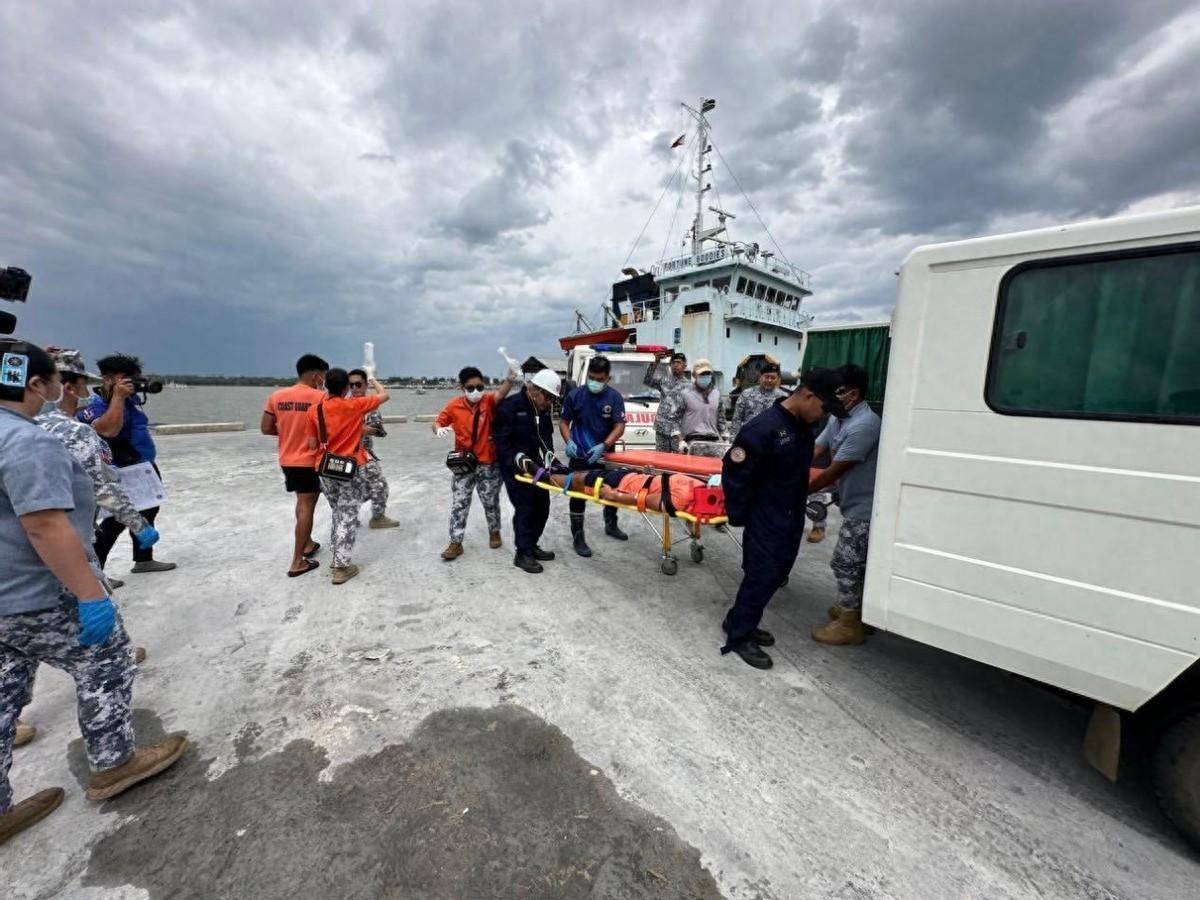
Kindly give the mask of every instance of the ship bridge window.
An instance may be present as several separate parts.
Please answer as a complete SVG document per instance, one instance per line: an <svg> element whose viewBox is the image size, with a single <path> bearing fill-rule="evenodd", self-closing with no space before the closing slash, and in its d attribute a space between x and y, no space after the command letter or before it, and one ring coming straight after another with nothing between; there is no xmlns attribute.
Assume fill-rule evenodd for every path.
<svg viewBox="0 0 1200 900"><path fill-rule="evenodd" d="M775 288L768 288L766 298L768 302L774 304L777 299L777 292Z"/></svg>
<svg viewBox="0 0 1200 900"><path fill-rule="evenodd" d="M766 291L765 285L761 284L756 284L755 289L755 293L754 295L756 299L764 299Z"/></svg>
<svg viewBox="0 0 1200 900"><path fill-rule="evenodd" d="M705 313L709 312L710 307L708 302L699 302L697 303L689 304L684 307L683 315L687 315Z"/></svg>
<svg viewBox="0 0 1200 900"><path fill-rule="evenodd" d="M710 283L708 280L704 281L697 282L692 286L697 289L707 287L709 287Z"/></svg>
<svg viewBox="0 0 1200 900"><path fill-rule="evenodd" d="M731 282L731 277L713 278L712 285L716 290L727 293Z"/></svg>
<svg viewBox="0 0 1200 900"><path fill-rule="evenodd" d="M745 277L739 277L737 283L736 287L736 291L739 293L745 294L746 292L747 281Z"/></svg>

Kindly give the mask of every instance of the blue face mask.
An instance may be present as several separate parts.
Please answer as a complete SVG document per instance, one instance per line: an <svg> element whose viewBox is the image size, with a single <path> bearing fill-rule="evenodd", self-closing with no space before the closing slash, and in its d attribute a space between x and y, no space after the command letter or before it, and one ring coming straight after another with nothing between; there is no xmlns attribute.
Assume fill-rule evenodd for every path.
<svg viewBox="0 0 1200 900"><path fill-rule="evenodd" d="M709 388L712 384L712 376L708 374L703 374L696 376L696 383L699 388Z"/></svg>
<svg viewBox="0 0 1200 900"><path fill-rule="evenodd" d="M594 394L598 394L603 391L606 386L604 382L599 381L592 379L588 379L586 382L587 389Z"/></svg>

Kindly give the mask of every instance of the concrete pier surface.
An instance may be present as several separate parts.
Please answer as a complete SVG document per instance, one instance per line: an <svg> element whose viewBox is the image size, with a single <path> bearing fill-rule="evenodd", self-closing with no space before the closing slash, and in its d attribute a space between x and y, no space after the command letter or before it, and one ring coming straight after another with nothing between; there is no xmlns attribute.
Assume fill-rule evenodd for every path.
<svg viewBox="0 0 1200 900"><path fill-rule="evenodd" d="M544 546L559 554L538 577L512 567L510 508L504 500L504 549L489 551L482 509L472 509L463 558L443 564L449 496L445 441L410 423L378 441L400 529L360 532L355 558L363 574L341 587L329 583L327 549L316 573L288 580L293 511L269 439L251 432L176 436L160 441L160 465L172 497L158 519L157 557L180 564L174 573L131 575L127 537L111 553L109 572L128 581L116 594L132 639L149 652L135 685L136 722L144 741L186 728L194 746L176 768L106 804L87 803L79 780L86 778L69 679L43 666L24 720L42 729L36 742L16 751L11 775L18 798L57 784L68 790L62 809L0 849L0 880L5 898L66 897L745 898L1195 898L1200 890L1200 862L1160 816L1140 774L1112 786L1083 762L1080 747L1087 711L1040 687L981 665L882 633L857 648L825 648L807 636L835 595L828 565L833 539L809 546L765 617L778 639L774 670L762 673L719 651L721 617L739 582L740 553L724 536L706 531L702 565L681 554L678 576L661 575L655 536L633 515L623 515L627 544L604 537L599 510L589 509L590 561L571 553L565 502L555 497ZM329 510L321 503L315 538L328 546Z"/></svg>

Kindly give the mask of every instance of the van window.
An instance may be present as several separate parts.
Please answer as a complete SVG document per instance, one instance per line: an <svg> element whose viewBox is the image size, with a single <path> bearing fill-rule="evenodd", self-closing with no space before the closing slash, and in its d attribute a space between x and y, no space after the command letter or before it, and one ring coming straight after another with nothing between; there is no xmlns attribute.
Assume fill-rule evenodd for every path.
<svg viewBox="0 0 1200 900"><path fill-rule="evenodd" d="M986 402L993 410L1006 414L1200 424L1200 245L1193 244L1037 262L1016 267L1002 279L985 391Z"/></svg>

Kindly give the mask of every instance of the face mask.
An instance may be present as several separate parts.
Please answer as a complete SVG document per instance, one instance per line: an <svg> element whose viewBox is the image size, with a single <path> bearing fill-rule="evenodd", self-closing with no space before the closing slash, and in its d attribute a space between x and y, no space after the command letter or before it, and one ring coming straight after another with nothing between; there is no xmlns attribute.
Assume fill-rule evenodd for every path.
<svg viewBox="0 0 1200 900"><path fill-rule="evenodd" d="M474 404L480 401L484 393L483 388L478 388L480 389L466 390L465 395L469 403Z"/></svg>
<svg viewBox="0 0 1200 900"><path fill-rule="evenodd" d="M586 383L587 389L594 394L598 394L603 391L606 383L592 379L588 379Z"/></svg>
<svg viewBox="0 0 1200 900"><path fill-rule="evenodd" d="M834 401L823 404L824 411L839 419L845 419L849 417L849 412L840 401L835 399Z"/></svg>
<svg viewBox="0 0 1200 900"><path fill-rule="evenodd" d="M706 389L712 385L712 376L708 374L700 374L702 375L697 375L695 380L698 387Z"/></svg>
<svg viewBox="0 0 1200 900"><path fill-rule="evenodd" d="M50 411L56 408L63 396L64 388L60 381L58 385L58 395L52 398L49 395L39 392L43 398L43 412Z"/></svg>

